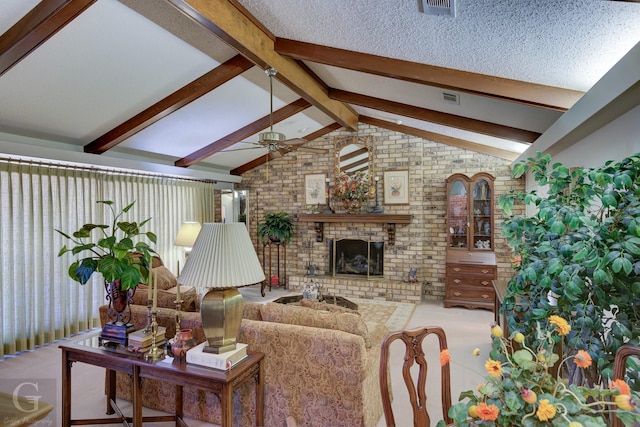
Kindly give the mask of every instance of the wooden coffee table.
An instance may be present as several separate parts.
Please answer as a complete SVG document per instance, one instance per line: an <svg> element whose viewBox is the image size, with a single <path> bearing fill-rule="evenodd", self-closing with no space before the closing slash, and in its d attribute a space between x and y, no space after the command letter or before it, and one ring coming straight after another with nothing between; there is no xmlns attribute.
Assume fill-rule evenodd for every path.
<svg viewBox="0 0 640 427"><path fill-rule="evenodd" d="M227 371L216 370L189 364L172 363L160 361L148 361L135 354L100 347L97 335L69 343L64 343L59 346L63 352L62 361L62 427L84 424L111 424L119 422L131 422L134 427L141 426L143 422L175 421L176 425L187 426L182 419L182 386L192 386L213 392L221 399L222 427L231 427L233 411L233 391L252 379L256 384L256 425L264 426L264 354L250 351L248 358ZM107 414L117 413L119 418L99 418L87 420L71 420L71 370L73 362L80 362L106 368L107 376ZM145 417L142 416L142 378L152 378L175 384L176 390L175 415ZM125 373L133 377L133 417L125 417L116 404L115 388L117 371Z"/></svg>
<svg viewBox="0 0 640 427"><path fill-rule="evenodd" d="M358 305L344 297L338 296L326 295L322 295L318 302L323 302L331 305L335 305L350 309L356 311L358 310ZM284 304L299 304L302 299L303 299L303 295L288 295L275 299L273 302Z"/></svg>

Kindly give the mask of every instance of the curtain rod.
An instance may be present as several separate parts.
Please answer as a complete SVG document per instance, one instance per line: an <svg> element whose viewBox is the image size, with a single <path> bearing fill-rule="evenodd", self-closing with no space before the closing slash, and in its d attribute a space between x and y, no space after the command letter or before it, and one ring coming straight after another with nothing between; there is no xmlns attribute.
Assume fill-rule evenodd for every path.
<svg viewBox="0 0 640 427"><path fill-rule="evenodd" d="M188 177L180 175L176 175L156 173L119 168L108 167L104 166L79 164L75 163L40 159L24 156L14 156L0 155L0 163L5 163L9 164L13 163L40 166L44 166L54 168L72 170L81 170L93 172L138 176L142 176L154 178L170 178L179 180L212 183L216 183L219 181L203 178Z"/></svg>

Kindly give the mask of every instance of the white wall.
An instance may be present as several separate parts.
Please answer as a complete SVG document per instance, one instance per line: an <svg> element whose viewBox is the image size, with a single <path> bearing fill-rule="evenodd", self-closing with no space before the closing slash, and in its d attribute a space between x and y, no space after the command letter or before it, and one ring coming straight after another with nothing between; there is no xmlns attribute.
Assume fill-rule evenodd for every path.
<svg viewBox="0 0 640 427"><path fill-rule="evenodd" d="M565 166L592 167L600 167L608 160L620 160L633 154L640 153L640 105L636 107L605 126L599 129L577 143L558 153L553 156L553 161L562 162Z"/></svg>

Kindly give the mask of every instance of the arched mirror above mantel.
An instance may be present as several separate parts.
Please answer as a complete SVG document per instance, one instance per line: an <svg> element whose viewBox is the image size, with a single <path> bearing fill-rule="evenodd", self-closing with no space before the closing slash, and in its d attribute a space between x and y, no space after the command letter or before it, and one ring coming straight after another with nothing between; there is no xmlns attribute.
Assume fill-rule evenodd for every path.
<svg viewBox="0 0 640 427"><path fill-rule="evenodd" d="M334 139L334 150L335 158L334 175L337 176L342 172L349 174L360 171L369 173L370 178L373 179L373 167L374 163L373 150L373 136L369 135L365 136L356 136L338 137Z"/></svg>

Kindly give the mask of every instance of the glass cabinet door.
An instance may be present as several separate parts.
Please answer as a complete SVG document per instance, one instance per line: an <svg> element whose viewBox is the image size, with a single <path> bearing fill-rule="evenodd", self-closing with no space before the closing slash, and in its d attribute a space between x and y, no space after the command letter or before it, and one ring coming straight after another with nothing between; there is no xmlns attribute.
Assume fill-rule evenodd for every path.
<svg viewBox="0 0 640 427"><path fill-rule="evenodd" d="M471 227L473 236L472 243L475 249L493 249L492 232L492 227L493 223L492 216L492 188L488 181L483 178L473 183L472 216Z"/></svg>
<svg viewBox="0 0 640 427"><path fill-rule="evenodd" d="M468 213L469 205L468 184L459 178L450 182L448 186L448 210L447 214L449 231L449 247L468 249L469 211Z"/></svg>

